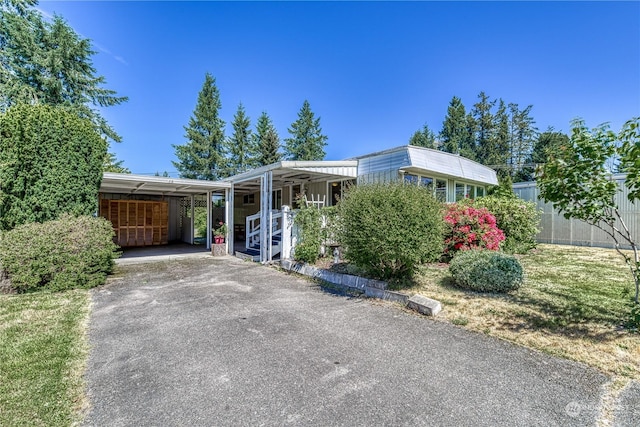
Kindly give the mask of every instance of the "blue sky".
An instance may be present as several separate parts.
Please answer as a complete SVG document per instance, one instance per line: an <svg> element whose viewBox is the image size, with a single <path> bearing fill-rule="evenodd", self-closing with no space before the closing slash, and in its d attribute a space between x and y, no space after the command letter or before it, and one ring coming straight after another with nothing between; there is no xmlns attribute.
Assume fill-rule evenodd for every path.
<svg viewBox="0 0 640 427"><path fill-rule="evenodd" d="M567 133L571 119L580 116L591 126L609 121L615 131L629 118L640 115L640 2L211 2L41 1L38 8L47 14L58 13L81 35L92 40L95 48L94 67L108 80L105 86L131 98L128 103L103 110L103 114L124 140L111 148L133 173L175 172L173 144L184 144L184 127L192 113L207 71L215 77L222 101L221 117L227 122L227 135L231 135L231 121L240 101L254 123L263 110L271 116L282 139L288 136L287 129L296 118L303 101L308 99L328 138L326 160L337 160L406 144L410 136L424 124L439 132L451 98L458 95L469 110L480 92L524 106L533 105L532 115L541 131L550 126Z"/></svg>

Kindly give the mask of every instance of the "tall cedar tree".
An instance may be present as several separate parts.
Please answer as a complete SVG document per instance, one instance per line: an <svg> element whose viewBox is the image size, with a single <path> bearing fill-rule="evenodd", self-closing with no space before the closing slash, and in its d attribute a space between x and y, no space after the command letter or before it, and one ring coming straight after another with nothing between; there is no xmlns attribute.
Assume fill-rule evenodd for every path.
<svg viewBox="0 0 640 427"><path fill-rule="evenodd" d="M481 91L478 97L479 101L474 106L472 112L476 125L475 139L476 157L479 162L486 165L490 165L496 154L496 140L494 134L494 119L491 110L497 101L491 101L488 95Z"/></svg>
<svg viewBox="0 0 640 427"><path fill-rule="evenodd" d="M534 142L537 136L537 129L534 125L535 121L530 115L532 104L521 110L520 110L517 104L509 103L510 117L510 158L508 162L511 168L511 172L514 182L526 180L526 176L522 176L522 171L526 164L527 159L531 153Z"/></svg>
<svg viewBox="0 0 640 427"><path fill-rule="evenodd" d="M429 148L437 148L437 144L436 137L435 133L425 124L421 130L417 130L412 136L409 141L410 146L411 145Z"/></svg>
<svg viewBox="0 0 640 427"><path fill-rule="evenodd" d="M326 155L324 149L326 145L327 136L323 135L320 123L320 117L316 118L311 110L309 102L305 100L301 109L298 114L298 119L294 122L288 130L292 138L285 138L285 157L289 160L297 160L308 161L323 160Z"/></svg>
<svg viewBox="0 0 640 427"><path fill-rule="evenodd" d="M51 22L45 22L41 14L34 7L38 0L5 0L0 2L0 112L20 103L55 105L64 105L71 108L79 117L89 119L100 134L118 143L122 139L94 107L106 107L121 104L129 98L117 96L115 91L103 88L106 79L102 76L97 76L91 58L96 52L92 49L90 40L82 38L59 16L55 15ZM111 166L120 164L112 153L109 157L105 157L104 163Z"/></svg>
<svg viewBox="0 0 640 427"><path fill-rule="evenodd" d="M245 110L241 102L232 122L233 134L229 140L228 149L229 158L228 159L228 174L229 176L244 172L252 168L256 165L256 145L250 127L250 119L246 114Z"/></svg>
<svg viewBox="0 0 640 427"><path fill-rule="evenodd" d="M280 142L278 134L270 118L266 112L262 112L258 119L256 126L256 133L254 134L254 138L257 149L257 166L262 166L278 162L283 159L280 150Z"/></svg>
<svg viewBox="0 0 640 427"><path fill-rule="evenodd" d="M219 116L219 111L221 107L218 90L215 83L215 78L206 72L204 85L199 93L196 107L189 121L189 125L185 127L185 137L188 141L183 145L173 145L176 151L177 162L172 162L182 178L216 180L224 176L226 167L224 129L225 123Z"/></svg>
<svg viewBox="0 0 640 427"><path fill-rule="evenodd" d="M0 116L0 212L0 229L8 230L25 223L54 220L64 213L76 215L93 215L98 209L98 196L107 144L88 119L80 118L71 108L60 106L36 105L14 105Z"/></svg>

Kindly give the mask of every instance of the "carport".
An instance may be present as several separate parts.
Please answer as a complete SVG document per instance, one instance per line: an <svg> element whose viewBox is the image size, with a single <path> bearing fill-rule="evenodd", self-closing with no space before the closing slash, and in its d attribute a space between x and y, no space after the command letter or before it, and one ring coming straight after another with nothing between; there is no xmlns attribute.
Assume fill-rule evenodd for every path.
<svg viewBox="0 0 640 427"><path fill-rule="evenodd" d="M215 209L219 217L224 217L227 222L233 219L230 200L232 184L227 182L198 180L116 173L104 173L99 192L99 215L108 219L112 222L116 236L117 243L122 247L133 247L165 245L172 241L179 241L191 244L195 244L195 206L206 207L207 215L206 248L211 248L212 238L212 226ZM214 209L212 202L214 197L224 201L220 207ZM226 244L229 253L229 237Z"/></svg>

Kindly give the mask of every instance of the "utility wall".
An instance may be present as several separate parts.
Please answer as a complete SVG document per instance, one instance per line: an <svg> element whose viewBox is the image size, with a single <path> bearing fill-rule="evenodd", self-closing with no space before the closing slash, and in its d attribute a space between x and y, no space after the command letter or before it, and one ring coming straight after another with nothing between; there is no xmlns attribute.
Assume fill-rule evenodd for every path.
<svg viewBox="0 0 640 427"><path fill-rule="evenodd" d="M524 200L536 202L538 207L542 212L541 219L541 231L537 236L538 242L543 243L563 244L579 246L591 246L612 248L614 244L613 240L603 231L580 220L567 220L552 207L551 203L546 203L538 199L539 191L535 182L515 183L512 188L516 194ZM636 242L640 242L640 201L636 206L627 199L628 190L623 185L625 178L624 174L613 175L614 180L619 184L620 190L616 196L616 202L620 209L620 213ZM629 249L628 245L622 246Z"/></svg>

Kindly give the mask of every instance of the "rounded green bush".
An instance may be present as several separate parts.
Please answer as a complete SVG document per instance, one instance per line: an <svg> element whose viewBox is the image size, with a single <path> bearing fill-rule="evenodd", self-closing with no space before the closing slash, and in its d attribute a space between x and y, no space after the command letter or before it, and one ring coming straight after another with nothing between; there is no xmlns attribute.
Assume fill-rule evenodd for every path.
<svg viewBox="0 0 640 427"><path fill-rule="evenodd" d="M524 276L522 267L517 259L513 257L499 252L483 250L471 250L458 253L453 259L450 264L449 268L457 286L464 288L484 292L508 292L519 288L523 282Z"/></svg>
<svg viewBox="0 0 640 427"><path fill-rule="evenodd" d="M55 291L76 288L89 288L104 284L107 274L112 271L117 252L117 246L113 241L114 233L111 223L105 219L86 216L76 217L65 214L59 219L42 223L32 223L19 226L10 231L3 233L0 243L0 264L4 275L8 276L12 288L19 292L36 290L40 288Z"/></svg>
<svg viewBox="0 0 640 427"><path fill-rule="evenodd" d="M442 254L444 225L442 204L435 199L430 188L400 183L358 185L349 189L338 205L339 226L336 235L338 241L344 249L344 256L356 266L372 276L384 279L403 279L412 276L420 264L438 260Z"/></svg>

